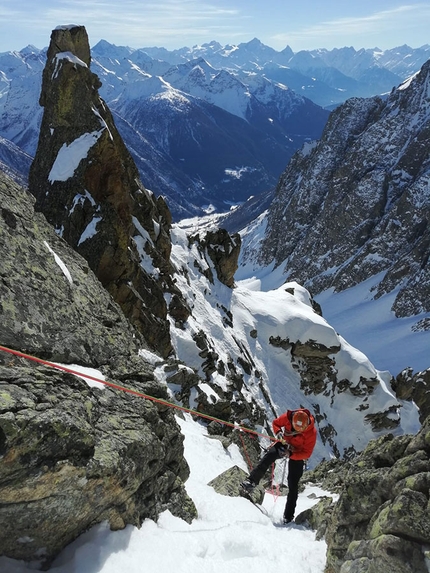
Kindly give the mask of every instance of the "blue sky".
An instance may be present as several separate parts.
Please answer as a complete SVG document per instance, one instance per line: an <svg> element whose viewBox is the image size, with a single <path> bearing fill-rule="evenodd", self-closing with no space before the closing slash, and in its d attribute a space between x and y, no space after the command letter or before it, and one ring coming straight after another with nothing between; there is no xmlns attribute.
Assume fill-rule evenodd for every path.
<svg viewBox="0 0 430 573"><path fill-rule="evenodd" d="M40 48L48 45L52 28L67 24L80 24L86 26L91 46L103 39L117 45L126 45L134 48L161 46L172 49L216 40L223 44L247 42L255 37L279 51L288 45L294 50L351 46L357 49L378 47L385 49L407 44L415 48L430 43L430 1L416 0L254 0L0 0L0 52L21 49L30 43Z"/></svg>

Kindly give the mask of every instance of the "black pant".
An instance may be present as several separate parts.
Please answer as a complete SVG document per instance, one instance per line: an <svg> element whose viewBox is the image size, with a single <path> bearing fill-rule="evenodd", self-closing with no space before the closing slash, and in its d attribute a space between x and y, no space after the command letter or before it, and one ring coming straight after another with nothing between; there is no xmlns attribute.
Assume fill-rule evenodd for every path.
<svg viewBox="0 0 430 573"><path fill-rule="evenodd" d="M295 460L289 459L288 466L288 476L287 480L288 486L288 492L286 505L284 511L284 518L288 520L293 520L298 496L298 489L300 478L302 477L304 468L304 460ZM278 459L284 456L285 450L280 442L277 442L274 446L269 449L260 461L258 465L250 472L250 479L256 484L258 484L270 466Z"/></svg>

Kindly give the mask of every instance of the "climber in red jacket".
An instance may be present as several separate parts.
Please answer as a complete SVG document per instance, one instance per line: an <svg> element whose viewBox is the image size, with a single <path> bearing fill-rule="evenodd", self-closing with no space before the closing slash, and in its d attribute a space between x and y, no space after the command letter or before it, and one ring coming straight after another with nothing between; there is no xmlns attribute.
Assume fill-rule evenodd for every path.
<svg viewBox="0 0 430 573"><path fill-rule="evenodd" d="M256 467L251 471L249 476L241 485L246 492L250 493L263 477L270 465L280 458L289 457L288 468L288 492L286 505L284 511L283 523L293 522L298 495L298 485L304 469L304 461L310 457L315 446L317 435L314 418L308 409L298 409L296 410L289 410L274 420L272 424L277 441L266 453Z"/></svg>

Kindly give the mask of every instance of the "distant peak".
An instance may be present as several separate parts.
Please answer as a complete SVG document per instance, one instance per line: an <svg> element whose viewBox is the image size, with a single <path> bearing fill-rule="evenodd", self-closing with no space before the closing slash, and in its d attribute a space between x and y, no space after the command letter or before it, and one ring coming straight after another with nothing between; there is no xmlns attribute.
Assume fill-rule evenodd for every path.
<svg viewBox="0 0 430 573"><path fill-rule="evenodd" d="M103 39L102 38L99 42L92 47L92 53L99 56L108 54L115 46Z"/></svg>
<svg viewBox="0 0 430 573"><path fill-rule="evenodd" d="M222 45L218 42L214 40L212 40L212 41L208 43L205 43L201 46L205 47L209 47L212 48L221 49L222 47Z"/></svg>
<svg viewBox="0 0 430 573"><path fill-rule="evenodd" d="M112 44L103 39L101 39L94 47L94 48L98 47L99 48L108 47L112 46Z"/></svg>
<svg viewBox="0 0 430 573"><path fill-rule="evenodd" d="M39 54L41 50L37 48L33 45L30 44L20 50L20 53L24 55L35 53L35 54Z"/></svg>
<svg viewBox="0 0 430 573"><path fill-rule="evenodd" d="M263 46L262 42L257 38L255 36L252 40L245 44L245 45L252 46Z"/></svg>

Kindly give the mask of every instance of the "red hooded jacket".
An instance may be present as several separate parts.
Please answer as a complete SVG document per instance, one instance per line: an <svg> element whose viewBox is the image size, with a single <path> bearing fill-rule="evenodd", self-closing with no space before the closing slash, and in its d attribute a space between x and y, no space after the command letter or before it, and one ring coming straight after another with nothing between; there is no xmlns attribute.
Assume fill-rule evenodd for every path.
<svg viewBox="0 0 430 573"><path fill-rule="evenodd" d="M290 458L294 460L301 460L308 459L311 455L316 444L317 432L315 425L315 420L309 410L301 408L309 417L310 423L306 430L302 432L296 432L292 425L292 416L295 411L289 410L274 420L272 425L275 435L280 431L284 430L284 438L287 443L291 445L292 451Z"/></svg>

